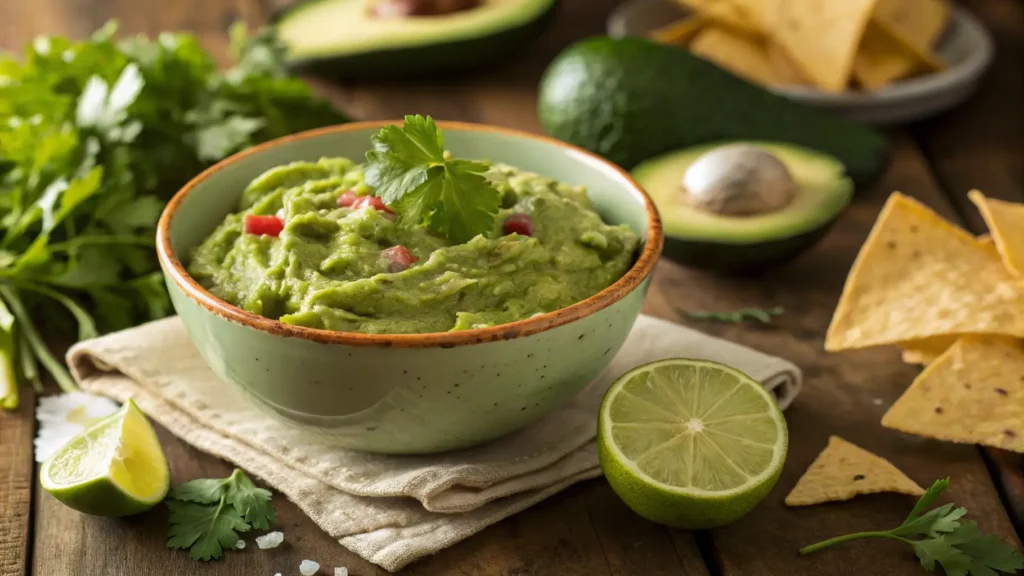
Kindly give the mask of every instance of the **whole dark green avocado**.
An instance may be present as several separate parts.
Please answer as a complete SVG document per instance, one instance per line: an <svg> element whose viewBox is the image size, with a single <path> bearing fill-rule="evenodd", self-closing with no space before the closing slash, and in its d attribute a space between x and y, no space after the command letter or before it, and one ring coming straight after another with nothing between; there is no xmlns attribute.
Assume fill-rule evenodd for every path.
<svg viewBox="0 0 1024 576"><path fill-rule="evenodd" d="M640 39L600 37L584 40L567 48L551 63L541 79L538 107L539 118L548 134L601 155L628 169L651 157L670 150L721 140L767 140L790 143L828 153L843 162L849 175L858 185L870 181L884 169L888 155L888 143L878 131L858 125L785 99L737 77L679 47L663 45Z"/></svg>

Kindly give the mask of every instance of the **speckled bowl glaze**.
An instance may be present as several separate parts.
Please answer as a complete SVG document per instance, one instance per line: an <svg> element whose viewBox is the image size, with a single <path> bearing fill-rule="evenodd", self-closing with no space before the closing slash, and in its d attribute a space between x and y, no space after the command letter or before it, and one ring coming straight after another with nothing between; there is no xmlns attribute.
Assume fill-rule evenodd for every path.
<svg viewBox="0 0 1024 576"><path fill-rule="evenodd" d="M644 240L634 266L616 283L588 299L561 310L509 324L469 331L404 335L377 335L327 331L287 325L243 311L213 296L188 275L182 261L237 204L245 185L265 170L289 162L330 156L363 157L373 134L389 122L363 122L310 131L266 143L226 159L193 179L169 203L158 224L157 250L172 301L196 347L219 378L232 383L273 414L329 437L341 447L383 453L429 453L473 446L521 428L559 407L600 374L621 346L640 311L652 271L662 249L662 229L654 204L626 172L594 155L559 141L509 129L439 121L447 147L455 156L500 161L568 183L585 185L597 210L607 222L628 224Z"/></svg>

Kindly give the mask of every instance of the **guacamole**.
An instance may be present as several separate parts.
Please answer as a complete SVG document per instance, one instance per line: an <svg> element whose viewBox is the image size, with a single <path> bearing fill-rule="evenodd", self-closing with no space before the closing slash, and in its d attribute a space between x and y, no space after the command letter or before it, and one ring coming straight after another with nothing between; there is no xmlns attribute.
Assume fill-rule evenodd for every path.
<svg viewBox="0 0 1024 576"><path fill-rule="evenodd" d="M566 307L599 292L620 278L631 267L640 239L624 225L606 225L592 207L585 190L504 165L489 163L485 177L501 194L501 207L491 232L456 245L423 227L406 225L364 183L362 166L346 158L325 158L315 162L298 162L275 168L256 178L243 193L241 212L230 214L191 255L189 273L216 296L245 310L289 324L329 330L389 334L437 332L478 328L511 322Z"/></svg>

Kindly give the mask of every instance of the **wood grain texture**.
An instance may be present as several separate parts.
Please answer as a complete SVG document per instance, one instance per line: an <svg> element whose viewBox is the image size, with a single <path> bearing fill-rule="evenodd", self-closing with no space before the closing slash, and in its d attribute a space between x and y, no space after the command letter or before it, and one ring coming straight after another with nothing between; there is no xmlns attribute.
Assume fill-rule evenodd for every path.
<svg viewBox="0 0 1024 576"><path fill-rule="evenodd" d="M968 0L961 3L983 21L995 40L996 54L992 67L977 94L961 106L943 115L919 124L913 130L941 183L972 230L984 230L983 220L965 195L972 188L978 188L988 196L1019 202L1024 200L1024 112L1020 104L1024 97L1024 3L995 0Z"/></svg>
<svg viewBox="0 0 1024 576"><path fill-rule="evenodd" d="M988 196L1014 202L1024 202L1024 113L1020 104L1024 97L1024 3L993 0L970 0L962 3L985 23L996 43L996 54L993 65L978 94L963 105L944 115L914 127L913 132L920 146L929 159L939 183L959 215L955 220L974 233L987 232L984 222L976 208L967 198L967 191L977 188ZM994 449L983 449L1020 535L1024 533L1024 456Z"/></svg>
<svg viewBox="0 0 1024 576"><path fill-rule="evenodd" d="M881 415L911 381L918 370L901 363L894 347L826 356L822 339L849 266L890 190L901 189L954 216L954 210L940 190L972 172L955 167L989 158L957 143L956 134L967 129L993 135L987 148L1019 185L1020 156L1001 152L1004 142L1013 149L1012 125L973 129L971 116L960 120L955 114L948 117L955 129L945 129L945 117L915 130L932 159L940 162L941 187L917 146L902 132L895 132L896 151L891 169L879 183L860 197L824 241L794 264L762 278L721 278L661 262L644 310L793 360L804 370L808 388L787 414L791 437L790 456L778 486L751 516L729 527L698 535L653 525L630 512L601 479L580 484L453 547L408 567L402 574L422 576L507 576L814 575L920 575L921 569L907 548L890 542L860 542L801 559L795 552L801 546L845 532L898 525L914 502L912 497L878 494L849 502L797 509L784 508L781 500L832 434L838 434L893 461L922 485L949 475L954 481L947 499L969 507L984 528L1016 542L1013 529L978 450L899 434L879 426ZM112 576L294 574L301 559L315 559L328 574L333 566L347 566L353 576L381 576L387 573L346 551L283 498L274 500L286 541L280 549L261 552L253 544L220 562L200 564L166 548L166 507L123 521L80 516L42 493L36 501L33 574L47 576L86 573ZM400 83L351 84L341 87L313 79L317 89L360 119L395 118L407 113L431 114L441 119L466 120L540 131L535 112L536 83L546 62L571 40L600 32L614 0L563 0L552 25L539 40L509 61L458 80L445 79L413 86ZM0 4L0 47L14 47L43 31L82 37L111 17L120 17L123 31L154 33L164 29L187 29L197 33L203 45L222 58L226 44L223 29L238 17L257 24L267 17L266 3L255 0L188 0L146 3L130 0L37 0ZM160 429L175 482L229 474L229 465L196 451ZM719 310L783 304L788 311L770 327L691 323L678 310ZM969 5L1007 17L1015 0L973 0ZM1000 32L1003 44L1016 42L1012 28Z"/></svg>
<svg viewBox="0 0 1024 576"><path fill-rule="evenodd" d="M790 359L804 370L806 388L786 414L790 433L790 451L780 482L761 505L741 521L710 534L722 575L766 576L779 574L781 569L792 575L917 574L921 570L909 548L874 541L854 543L802 558L795 556L798 548L836 535L899 525L915 502L914 497L886 494L861 497L851 501L795 509L783 506L783 499L833 433L888 459L923 486L948 475L954 481L945 499L967 507L984 528L1020 545L977 448L950 444L902 434L880 427L880 417L912 381L919 369L901 363L895 346L838 354L824 353L823 337L849 267L890 191L904 190L949 215L954 215L915 144L903 132L894 132L894 160L878 184L861 194L822 243L791 265L761 278L721 278L662 262L657 283L647 301L647 312L668 316L680 310L705 311L783 305L787 311L769 327L693 322L676 313L676 318L699 329Z"/></svg>
<svg viewBox="0 0 1024 576"><path fill-rule="evenodd" d="M26 574L27 559L29 550L30 516L35 467L33 461L33 449L34 427L33 410L36 397L30 388L19 390L20 400L19 408L11 412L0 411L0 576L20 576Z"/></svg>

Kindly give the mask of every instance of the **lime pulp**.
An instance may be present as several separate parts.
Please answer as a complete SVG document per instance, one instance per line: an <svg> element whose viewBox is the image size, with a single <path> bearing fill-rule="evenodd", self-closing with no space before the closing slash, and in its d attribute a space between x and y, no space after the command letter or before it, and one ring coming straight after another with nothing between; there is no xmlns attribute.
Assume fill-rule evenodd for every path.
<svg viewBox="0 0 1024 576"><path fill-rule="evenodd" d="M771 395L756 381L731 367L708 361L671 358L639 367L620 377L607 392L600 410L598 440L600 464L613 489L634 511L655 522L688 529L710 528L731 523L747 513L768 494L780 475L788 448L788 434L785 420Z"/></svg>

